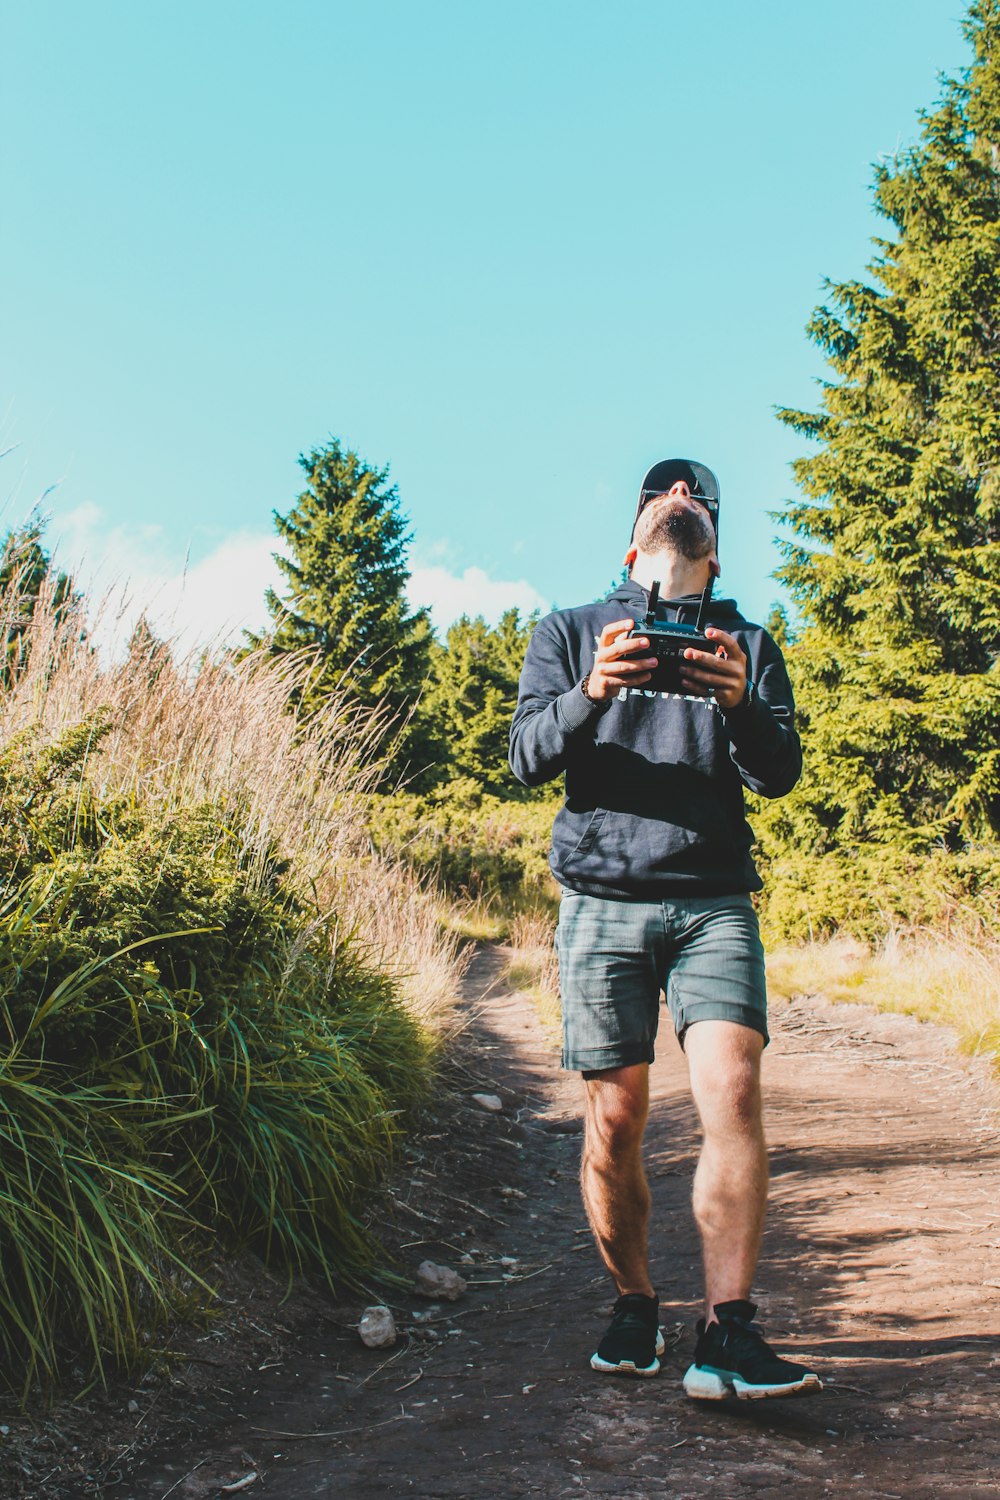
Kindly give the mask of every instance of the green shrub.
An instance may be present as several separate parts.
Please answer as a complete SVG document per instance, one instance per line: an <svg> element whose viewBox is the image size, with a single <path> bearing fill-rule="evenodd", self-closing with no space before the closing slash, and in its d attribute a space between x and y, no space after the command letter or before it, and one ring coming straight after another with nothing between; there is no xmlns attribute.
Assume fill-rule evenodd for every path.
<svg viewBox="0 0 1000 1500"><path fill-rule="evenodd" d="M557 891L547 864L552 822L560 800L511 801L481 792L473 781L460 778L425 796L402 793L373 798L371 817L372 834L378 849L404 860L455 894L470 898L494 897L507 906L526 907L554 904Z"/></svg>
<svg viewBox="0 0 1000 1500"><path fill-rule="evenodd" d="M21 1055L14 1047L0 1061L0 1354L3 1384L25 1396L36 1379L50 1380L88 1344L97 1364L106 1353L126 1363L140 1346L142 1329L162 1319L192 1287L195 1281L184 1259L193 1228L168 1172L157 1169L156 1135L166 1125L181 1126L182 1110L164 1106L157 1117L149 1104L114 1086L77 1084L66 1069Z"/></svg>
<svg viewBox="0 0 1000 1500"><path fill-rule="evenodd" d="M996 930L1000 879L1000 847L986 844L955 853L940 847L923 852L875 844L820 854L780 852L768 859L765 847L758 861L765 887L758 902L766 942L806 942L841 934L853 936L874 947L890 932L902 928L932 928L947 936L955 925L981 924L987 931Z"/></svg>
<svg viewBox="0 0 1000 1500"><path fill-rule="evenodd" d="M90 764L110 726L100 713L47 743L39 733L21 733L0 755L0 864L5 882L0 922L0 1378L25 1390L36 1379L53 1379L82 1340L95 1360L131 1358L141 1345L139 1334L192 1289L187 1267L210 1235L255 1245L272 1263L316 1269L332 1283L355 1283L377 1254L364 1220L365 1195L385 1170L403 1115L428 1086L430 1039L398 1000L395 983L365 960L357 943L296 889L278 853L245 836L249 812L235 792L186 804L103 792Z"/></svg>

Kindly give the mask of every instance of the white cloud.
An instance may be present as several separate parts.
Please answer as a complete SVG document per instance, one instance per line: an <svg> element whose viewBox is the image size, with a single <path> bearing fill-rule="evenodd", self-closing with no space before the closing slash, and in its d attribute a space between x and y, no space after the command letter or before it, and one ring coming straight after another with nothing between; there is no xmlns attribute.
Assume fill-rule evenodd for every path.
<svg viewBox="0 0 1000 1500"><path fill-rule="evenodd" d="M268 620L264 597L268 586L280 587L280 574L271 554L277 549L275 536L241 532L226 537L195 564L188 558L179 561L161 526L105 527L100 509L88 504L51 523L50 533L56 565L71 573L98 616L96 631L99 644L112 652L126 643L138 618L144 613L156 633L175 641L181 654L206 644L219 645L241 641L243 628L259 629Z"/></svg>
<svg viewBox="0 0 1000 1500"><path fill-rule="evenodd" d="M279 548L276 536L241 531L227 536L197 562L179 558L162 525L108 528L98 506L84 505L52 521L48 536L56 564L71 574L97 612L96 637L103 650L120 651L143 613L157 634L175 641L182 655L201 646L240 642L244 628L259 629L268 623L264 594L269 586L281 593L283 581L272 555ZM439 634L463 614L496 623L504 611L515 606L524 616L537 609L545 613L551 605L525 580L494 580L480 567L468 567L458 576L436 561L442 548L423 553L428 565L414 566L407 591L410 607L426 606Z"/></svg>
<svg viewBox="0 0 1000 1500"><path fill-rule="evenodd" d="M508 581L491 579L482 568L467 567L461 575L455 575L442 566L421 566L413 569L407 592L411 607L428 607L435 630L440 634L463 614L472 617L482 615L490 624L495 624L506 610L515 607L524 615L536 609L545 613L551 606L526 580Z"/></svg>

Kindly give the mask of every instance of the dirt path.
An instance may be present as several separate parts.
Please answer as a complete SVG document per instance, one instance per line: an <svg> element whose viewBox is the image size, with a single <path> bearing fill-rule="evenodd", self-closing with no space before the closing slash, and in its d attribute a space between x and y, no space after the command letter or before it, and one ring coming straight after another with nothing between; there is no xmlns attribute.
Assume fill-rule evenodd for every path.
<svg viewBox="0 0 1000 1500"><path fill-rule="evenodd" d="M804 999L778 1011L765 1068L773 1176L771 1212L758 1286L762 1320L778 1345L815 1358L828 1389L810 1401L700 1406L684 1399L678 1381L690 1357L699 1273L688 1191L697 1136L680 1049L666 1039L656 1068L648 1155L654 1199L654 1267L669 1344L660 1379L637 1383L593 1375L586 1364L610 1307L611 1291L583 1228L575 1178L579 1144L578 1084L565 1078L528 1002L497 988L498 956L487 950L470 970L470 1046L455 1080L465 1095L455 1120L448 1105L397 1189L399 1253L411 1267L426 1255L459 1267L471 1283L461 1302L432 1307L404 1294L393 1303L404 1336L393 1351L368 1352L353 1333L358 1307L283 1333L243 1379L209 1391L139 1473L103 1491L117 1500L207 1500L255 1472L243 1494L305 1497L616 1497L855 1496L892 1497L1000 1496L1000 1311L1000 1171L995 1088L955 1058L946 1034L910 1021ZM502 1094L503 1115L488 1114L469 1101L478 1087Z"/></svg>

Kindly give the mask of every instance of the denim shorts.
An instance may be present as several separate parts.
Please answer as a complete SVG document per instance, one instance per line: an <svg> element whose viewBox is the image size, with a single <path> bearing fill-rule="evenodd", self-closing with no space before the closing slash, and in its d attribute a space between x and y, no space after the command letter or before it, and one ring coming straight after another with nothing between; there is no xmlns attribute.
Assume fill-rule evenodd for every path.
<svg viewBox="0 0 1000 1500"><path fill-rule="evenodd" d="M650 901L614 900L563 890L556 937L563 1019L563 1067L589 1073L653 1060L662 990L682 1046L687 1027L703 1019L728 1020L752 1028L768 1039L764 959L756 914L749 895L697 896Z"/></svg>

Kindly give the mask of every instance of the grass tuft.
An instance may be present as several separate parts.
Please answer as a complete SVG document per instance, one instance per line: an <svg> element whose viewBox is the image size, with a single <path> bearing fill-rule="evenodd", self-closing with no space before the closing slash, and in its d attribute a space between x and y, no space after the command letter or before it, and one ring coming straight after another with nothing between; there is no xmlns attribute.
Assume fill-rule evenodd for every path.
<svg viewBox="0 0 1000 1500"><path fill-rule="evenodd" d="M510 950L507 963L506 976L511 986L529 994L544 1030L552 1039L558 1039L561 1029L558 965L553 945L555 922L549 911L518 912L510 919L507 937Z"/></svg>

